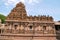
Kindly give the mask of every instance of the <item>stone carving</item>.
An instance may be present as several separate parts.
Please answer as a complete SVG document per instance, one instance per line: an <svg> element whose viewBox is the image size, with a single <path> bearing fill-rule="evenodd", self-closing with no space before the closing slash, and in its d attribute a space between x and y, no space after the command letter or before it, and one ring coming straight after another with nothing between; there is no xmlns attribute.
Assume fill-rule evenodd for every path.
<svg viewBox="0 0 60 40"><path fill-rule="evenodd" d="M33 40L40 40L42 39L40 39L42 35L43 39L42 40L48 40L47 37L48 39L48 35L49 37L50 40L52 40L52 39L51 39L53 37L54 38L54 39L53 40L56 40L55 39L55 37L54 37L53 36L55 36L55 29L53 18L50 16L41 15L40 17L40 15L36 16L27 16L27 13L25 9L25 5L21 2L19 2L16 6L16 7L12 9L9 15L7 16L5 25L6 25L4 28L4 32L1 34L8 34L6 35L8 39L8 36L10 39L10 37L15 38L11 40L29 40L27 39L31 40L30 39ZM49 35L50 35L52 34L53 35L50 37ZM1 28L0 30L1 31ZM0 33L1 33L2 32L0 32ZM28 34L29 34L29 35L28 36ZM11 36L9 36L9 35L10 35ZM21 36L20 37L20 35L21 35ZM45 36L46 36L46 37L45 38ZM25 37L26 37L26 38L25 39ZM29 37L29 38L28 39L28 37ZM33 37L34 37L35 38L33 38ZM32 39L31 39L31 38L32 38Z"/></svg>
<svg viewBox="0 0 60 40"><path fill-rule="evenodd" d="M49 16L41 15L43 16L37 15L39 16L27 16L27 14L25 13L27 13L25 9L25 5L23 3L19 2L16 6L16 7L12 9L6 20L20 20L27 21L25 20L30 21L53 21L53 18Z"/></svg>

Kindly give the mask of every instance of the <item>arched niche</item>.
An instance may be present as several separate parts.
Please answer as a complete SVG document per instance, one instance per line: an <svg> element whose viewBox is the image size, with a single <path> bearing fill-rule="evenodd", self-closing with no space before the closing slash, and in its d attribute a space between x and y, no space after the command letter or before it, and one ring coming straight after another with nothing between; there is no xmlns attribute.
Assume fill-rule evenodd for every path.
<svg viewBox="0 0 60 40"><path fill-rule="evenodd" d="M29 28L32 29L32 25L30 25Z"/></svg>
<svg viewBox="0 0 60 40"><path fill-rule="evenodd" d="M48 26L43 26L43 30L46 30L46 27Z"/></svg>
<svg viewBox="0 0 60 40"><path fill-rule="evenodd" d="M29 30L33 30L33 24L28 24L27 29Z"/></svg>
<svg viewBox="0 0 60 40"><path fill-rule="evenodd" d="M18 29L19 29L19 24L17 23L15 23L14 22L13 27L15 30Z"/></svg>

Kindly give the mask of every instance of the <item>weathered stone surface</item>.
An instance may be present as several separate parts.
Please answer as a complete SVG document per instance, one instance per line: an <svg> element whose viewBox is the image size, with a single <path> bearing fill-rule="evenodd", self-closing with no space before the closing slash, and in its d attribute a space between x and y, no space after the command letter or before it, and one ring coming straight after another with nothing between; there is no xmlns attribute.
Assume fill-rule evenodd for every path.
<svg viewBox="0 0 60 40"><path fill-rule="evenodd" d="M43 16L45 15L41 16L27 16L26 10L25 9L25 5L21 2L17 4L15 8L13 8L8 16L7 15L5 26L1 31L0 40L56 40L56 35L55 37L56 33L55 35L56 31L55 33L55 28L54 24L55 26L53 18L49 16ZM5 34L6 34L6 35L5 36Z"/></svg>
<svg viewBox="0 0 60 40"><path fill-rule="evenodd" d="M9 34L11 35L8 34L6 35L2 35L0 36L0 40L56 40L55 35L50 35L50 36L48 35L44 36L43 34L41 35L42 34L38 35L39 34L35 35L28 34L30 35L24 34L26 35L20 34L11 34L13 35Z"/></svg>

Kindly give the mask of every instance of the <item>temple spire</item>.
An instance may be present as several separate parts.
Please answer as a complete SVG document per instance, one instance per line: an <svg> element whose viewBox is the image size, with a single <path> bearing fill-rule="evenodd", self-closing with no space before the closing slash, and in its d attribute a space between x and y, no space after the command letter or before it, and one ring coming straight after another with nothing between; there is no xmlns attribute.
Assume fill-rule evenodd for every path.
<svg viewBox="0 0 60 40"><path fill-rule="evenodd" d="M16 6L17 7L21 7L19 6L25 7L25 5L21 2L19 2Z"/></svg>
<svg viewBox="0 0 60 40"><path fill-rule="evenodd" d="M16 7L12 9L10 14L8 15L7 19L12 20L20 20L26 18L27 14L26 15L25 5L21 2L19 2L16 6Z"/></svg>

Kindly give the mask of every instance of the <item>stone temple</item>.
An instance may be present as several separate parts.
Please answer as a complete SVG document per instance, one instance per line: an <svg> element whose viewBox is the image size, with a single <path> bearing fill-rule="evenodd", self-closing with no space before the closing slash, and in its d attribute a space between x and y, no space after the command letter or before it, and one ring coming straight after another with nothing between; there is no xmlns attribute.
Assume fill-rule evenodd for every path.
<svg viewBox="0 0 60 40"><path fill-rule="evenodd" d="M40 16L27 16L27 13L25 9L25 5L21 2L19 2L16 6L16 7L12 9L8 16L6 18L5 22L5 26L1 27L0 25L0 40L57 40L56 36L57 38L57 36L56 32L59 27L60 23L60 22L56 22L52 19L54 18L50 16L44 16L46 15ZM57 27L58 27L58 28L57 29Z"/></svg>

